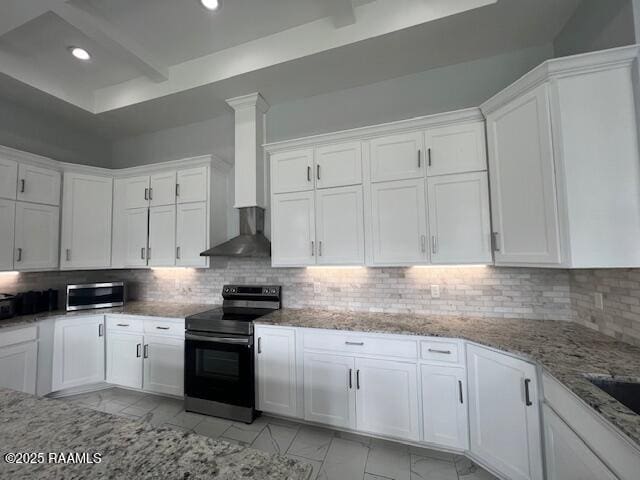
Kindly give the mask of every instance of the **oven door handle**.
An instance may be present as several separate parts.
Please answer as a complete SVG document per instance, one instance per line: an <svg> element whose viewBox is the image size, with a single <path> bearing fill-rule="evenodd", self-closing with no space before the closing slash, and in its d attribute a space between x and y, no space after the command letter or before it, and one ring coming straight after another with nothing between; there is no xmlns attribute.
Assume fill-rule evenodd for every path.
<svg viewBox="0 0 640 480"><path fill-rule="evenodd" d="M205 341L203 342L218 343L235 344L242 345L251 345L251 339L249 338L216 337L212 336L197 335L186 333L185 338L186 340Z"/></svg>

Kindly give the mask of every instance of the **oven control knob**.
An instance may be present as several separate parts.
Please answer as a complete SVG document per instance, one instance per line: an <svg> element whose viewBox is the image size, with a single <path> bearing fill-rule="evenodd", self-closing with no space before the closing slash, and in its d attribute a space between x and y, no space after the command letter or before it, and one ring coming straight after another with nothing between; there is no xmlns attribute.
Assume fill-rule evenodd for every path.
<svg viewBox="0 0 640 480"><path fill-rule="evenodd" d="M225 293L229 293L230 289L228 287L224 289Z"/></svg>
<svg viewBox="0 0 640 480"><path fill-rule="evenodd" d="M276 294L276 289L271 289L271 293L270 291L271 294Z"/></svg>
<svg viewBox="0 0 640 480"><path fill-rule="evenodd" d="M268 294L269 293L269 289L265 288L264 290L263 288L263 293L266 294Z"/></svg>
<svg viewBox="0 0 640 480"><path fill-rule="evenodd" d="M231 293L236 293L236 288L232 288L231 291Z"/></svg>

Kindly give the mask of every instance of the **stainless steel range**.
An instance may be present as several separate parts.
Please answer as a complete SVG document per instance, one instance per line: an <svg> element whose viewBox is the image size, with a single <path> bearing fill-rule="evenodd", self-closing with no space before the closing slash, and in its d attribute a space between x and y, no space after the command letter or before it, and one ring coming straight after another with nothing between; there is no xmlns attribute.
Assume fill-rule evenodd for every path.
<svg viewBox="0 0 640 480"><path fill-rule="evenodd" d="M281 286L271 286L224 285L222 294L223 306L187 317L185 337L185 409L189 411L227 418L250 423L256 418L255 401L254 353L253 320L281 308Z"/></svg>

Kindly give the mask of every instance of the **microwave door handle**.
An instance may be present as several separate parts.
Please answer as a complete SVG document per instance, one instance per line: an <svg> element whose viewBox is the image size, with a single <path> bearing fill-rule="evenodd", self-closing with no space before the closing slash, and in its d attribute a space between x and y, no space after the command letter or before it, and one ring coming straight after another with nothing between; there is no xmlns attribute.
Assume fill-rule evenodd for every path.
<svg viewBox="0 0 640 480"><path fill-rule="evenodd" d="M185 339L188 340L202 341L212 343L223 343L227 344L248 345L252 344L250 338L239 338L221 337L217 337L200 335L196 335L189 333L185 333Z"/></svg>

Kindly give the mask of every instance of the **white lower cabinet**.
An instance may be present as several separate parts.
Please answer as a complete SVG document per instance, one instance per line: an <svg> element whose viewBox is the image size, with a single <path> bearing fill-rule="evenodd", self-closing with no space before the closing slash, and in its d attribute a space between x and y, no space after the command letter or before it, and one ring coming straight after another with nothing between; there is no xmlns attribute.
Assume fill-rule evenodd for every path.
<svg viewBox="0 0 640 480"><path fill-rule="evenodd" d="M52 371L52 390L56 391L77 386L104 381L105 375L104 316L92 315L94 316L81 316L56 320L54 334L53 362Z"/></svg>
<svg viewBox="0 0 640 480"><path fill-rule="evenodd" d="M257 409L266 412L293 417L297 416L296 360L295 337L295 329L273 328L256 326L255 335L257 344L256 355L257 395Z"/></svg>
<svg viewBox="0 0 640 480"><path fill-rule="evenodd" d="M0 387L7 388L32 394L35 394L36 388L37 357L37 342L34 340L22 343L5 345L0 346Z"/></svg>
<svg viewBox="0 0 640 480"><path fill-rule="evenodd" d="M614 480L618 478L604 464L558 415L554 413L552 409L545 405L543 409L545 432L545 443L546 471L548 480Z"/></svg>
<svg viewBox="0 0 640 480"><path fill-rule="evenodd" d="M470 452L492 466L508 478L515 480L539 480L543 479L542 464L539 403L538 403L536 367L529 363L489 349L473 345L467 345L470 439Z"/></svg>
<svg viewBox="0 0 640 480"><path fill-rule="evenodd" d="M460 367L429 365L421 365L422 398L424 441L431 443L464 450L468 449L468 431L466 385L466 373L464 368Z"/></svg>
<svg viewBox="0 0 640 480"><path fill-rule="evenodd" d="M355 359L347 356L319 353L304 353L304 393L305 419L307 420L334 426L355 429L356 425L356 404L355 391L356 387L355 370Z"/></svg>
<svg viewBox="0 0 640 480"><path fill-rule="evenodd" d="M143 384L143 360L142 356L144 340L143 335L134 333L116 332L108 332L106 339L107 345L106 347L107 359L106 382L132 388L142 388Z"/></svg>
<svg viewBox="0 0 640 480"><path fill-rule="evenodd" d="M144 340L144 372L143 389L150 392L169 394L179 396L184 395L184 339L171 337L159 336L145 335Z"/></svg>
<svg viewBox="0 0 640 480"><path fill-rule="evenodd" d="M356 396L357 428L362 431L417 441L419 437L417 364L375 359L355 358L356 372Z"/></svg>

